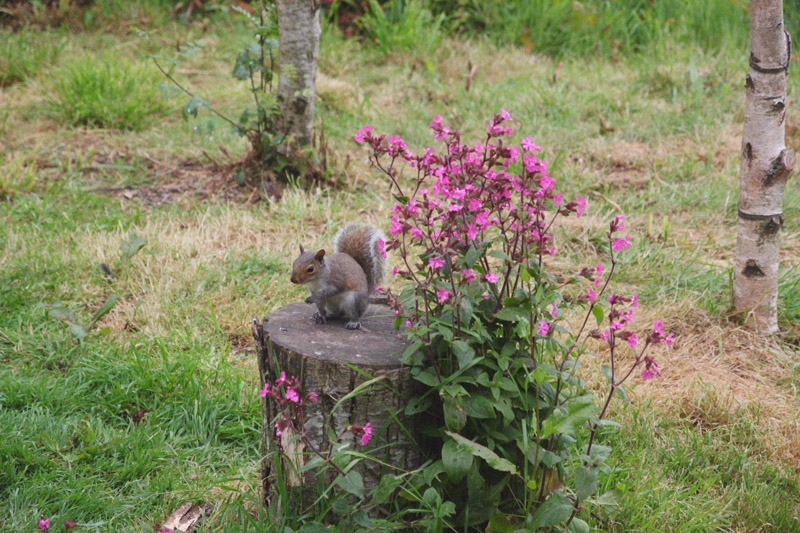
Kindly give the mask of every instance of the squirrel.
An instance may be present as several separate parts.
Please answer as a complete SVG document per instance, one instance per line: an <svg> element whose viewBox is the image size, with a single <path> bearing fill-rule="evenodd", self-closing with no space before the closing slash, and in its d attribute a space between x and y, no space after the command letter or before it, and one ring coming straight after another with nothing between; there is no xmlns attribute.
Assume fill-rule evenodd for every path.
<svg viewBox="0 0 800 533"><path fill-rule="evenodd" d="M385 254L383 250L384 234L374 226L368 225L348 224L337 233L334 239L334 254L326 256L326 250L307 251L300 244L300 255L293 263L291 283L306 285L312 294L304 302L316 304L319 310L313 314L316 324L325 324L329 318L336 318L344 315L347 320L345 327L349 329L358 329L369 304L369 295L382 280L384 276Z"/></svg>

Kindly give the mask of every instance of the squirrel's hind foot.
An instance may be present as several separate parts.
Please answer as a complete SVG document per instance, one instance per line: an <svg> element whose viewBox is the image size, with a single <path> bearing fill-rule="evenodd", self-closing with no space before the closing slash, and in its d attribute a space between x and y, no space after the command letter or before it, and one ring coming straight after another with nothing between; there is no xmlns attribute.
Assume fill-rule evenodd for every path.
<svg viewBox="0 0 800 533"><path fill-rule="evenodd" d="M325 324L327 323L327 319L325 315L324 315L318 311L316 311L313 315L316 324Z"/></svg>
<svg viewBox="0 0 800 533"><path fill-rule="evenodd" d="M361 327L361 322L359 321L351 321L346 323L345 328L348 329L353 330L362 328Z"/></svg>

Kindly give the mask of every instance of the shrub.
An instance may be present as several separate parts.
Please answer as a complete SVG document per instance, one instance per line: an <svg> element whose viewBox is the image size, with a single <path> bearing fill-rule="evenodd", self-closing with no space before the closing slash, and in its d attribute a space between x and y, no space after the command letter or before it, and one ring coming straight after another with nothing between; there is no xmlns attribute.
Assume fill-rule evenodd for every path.
<svg viewBox="0 0 800 533"><path fill-rule="evenodd" d="M152 117L165 109L166 105L158 87L159 77L151 65L108 55L99 58L86 54L62 67L56 72L53 89L55 94L46 94L47 103L52 113L73 125L137 130L147 125Z"/></svg>

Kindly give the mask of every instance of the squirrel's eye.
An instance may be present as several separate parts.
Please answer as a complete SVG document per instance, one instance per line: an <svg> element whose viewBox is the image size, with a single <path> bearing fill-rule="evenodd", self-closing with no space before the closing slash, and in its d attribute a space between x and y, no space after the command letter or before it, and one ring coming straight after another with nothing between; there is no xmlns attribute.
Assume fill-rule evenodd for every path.
<svg viewBox="0 0 800 533"><path fill-rule="evenodd" d="M312 265L307 268L307 273L313 273L314 269L314 266Z"/></svg>

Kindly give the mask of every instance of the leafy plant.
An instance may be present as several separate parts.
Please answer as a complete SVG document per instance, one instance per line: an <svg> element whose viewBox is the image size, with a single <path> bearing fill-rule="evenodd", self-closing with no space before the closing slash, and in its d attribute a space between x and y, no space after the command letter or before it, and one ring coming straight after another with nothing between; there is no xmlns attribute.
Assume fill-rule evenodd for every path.
<svg viewBox="0 0 800 533"><path fill-rule="evenodd" d="M278 47L276 14L273 8L262 2L256 16L239 7L233 8L246 18L254 28L254 41L248 44L237 56L231 76L247 83L253 98L253 107L244 109L236 121L211 106L207 101L184 86L175 78L174 71L184 60L193 55L202 47L202 43L190 43L182 48L176 57L166 58L151 52L150 56L159 70L171 82L170 91L181 93L189 97L182 109L183 119L197 118L200 109L206 109L231 125L237 134L247 137L253 149L252 156L257 165L263 165L280 174L289 163L280 149L284 136L278 130L276 120L280 110L272 86L276 71L276 55ZM247 170L240 168L236 174L238 183L243 184ZM161 61L167 61L172 64L166 69ZM209 120L207 128L212 129L214 122Z"/></svg>
<svg viewBox="0 0 800 533"><path fill-rule="evenodd" d="M99 58L86 54L56 71L53 89L55 94L44 94L52 113L64 119L70 124L98 127L137 130L147 125L152 116L161 113L166 106L158 88L158 74L145 63L134 62L107 54Z"/></svg>
<svg viewBox="0 0 800 533"><path fill-rule="evenodd" d="M435 16L418 0L390 0L387 10L383 8L377 0L369 0L370 10L359 19L359 23L368 35L373 39L383 55L400 50L428 59L439 46L443 38L442 26L446 18L444 13Z"/></svg>
<svg viewBox="0 0 800 533"><path fill-rule="evenodd" d="M0 87L7 86L23 81L34 76L46 65L53 62L57 58L59 51L59 46L54 35L43 36L40 32L35 32L29 29L24 29L14 33L0 32L0 38L4 41L3 53L0 57Z"/></svg>
<svg viewBox="0 0 800 533"><path fill-rule="evenodd" d="M609 294L605 310L600 302L618 265L616 254L631 245L630 237L619 237L625 216L614 217L607 234L608 273L601 263L568 277L551 273L546 258L556 254L556 243L550 231L557 217L581 216L586 203L582 196L567 202L548 173L547 162L536 155L541 149L527 136L519 147L504 140L512 133L510 116L505 109L491 119L484 143L462 143L460 133L444 126L439 115L430 124L435 138L446 145L441 155L428 148L423 156L414 155L399 136L373 135L371 126L360 129L354 140L370 145L374 164L389 177L396 200L387 249L399 252L400 264L393 273L406 283L398 295L388 292L389 302L413 342L403 356L415 377L429 389L410 403L406 413L423 413L429 427L422 432L439 438L431 464L410 482L418 492L436 494L435 501L454 503L455 512L442 517L448 527L476 526L491 521L521 520L527 531L562 524L581 532L589 529L578 513L613 499L610 493L591 500L611 449L595 442L601 428L617 425L604 419L613 395L624 395L623 383L638 369L645 380L660 374L659 367L647 352L652 345L673 342L657 320L642 342L630 328L638 297ZM599 411L593 394L577 374L591 338L599 339L609 352L609 365L602 368L609 385ZM408 184L398 175L401 161L416 169L416 177ZM616 353L627 343L634 355L622 366ZM593 316L599 329L593 329L587 326Z"/></svg>

